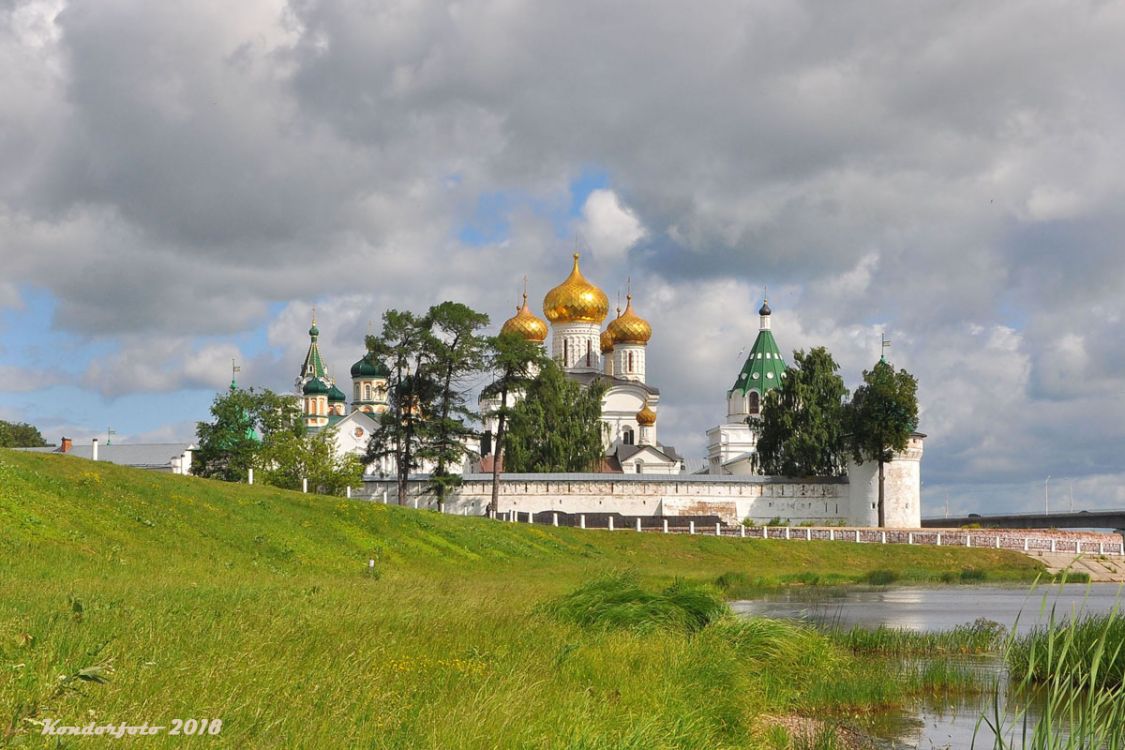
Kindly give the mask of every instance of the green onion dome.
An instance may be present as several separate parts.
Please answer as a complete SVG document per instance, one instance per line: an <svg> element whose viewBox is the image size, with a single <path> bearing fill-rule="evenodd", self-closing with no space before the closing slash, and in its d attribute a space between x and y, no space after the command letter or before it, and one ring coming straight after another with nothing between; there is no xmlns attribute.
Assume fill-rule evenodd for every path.
<svg viewBox="0 0 1125 750"><path fill-rule="evenodd" d="M304 395L324 395L329 393L329 387L319 378L313 378L304 384L302 391Z"/></svg>
<svg viewBox="0 0 1125 750"><path fill-rule="evenodd" d="M346 394L333 383L328 390L328 401L331 403L342 402L346 402Z"/></svg>
<svg viewBox="0 0 1125 750"><path fill-rule="evenodd" d="M352 378L384 378L389 377L390 373L389 369L383 362L379 360L369 351L364 357L352 365L350 372Z"/></svg>

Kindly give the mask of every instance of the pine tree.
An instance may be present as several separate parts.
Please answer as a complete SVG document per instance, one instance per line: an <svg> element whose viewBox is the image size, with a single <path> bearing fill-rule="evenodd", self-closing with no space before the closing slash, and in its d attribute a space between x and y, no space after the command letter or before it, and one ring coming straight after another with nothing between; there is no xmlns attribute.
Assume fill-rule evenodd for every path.
<svg viewBox="0 0 1125 750"><path fill-rule="evenodd" d="M432 411L423 415L424 432L418 454L420 459L430 461L434 467L430 477L430 489L436 495L439 509L443 508L448 493L461 483L461 473L451 471L451 467L459 466L465 457L468 441L475 433L468 425L478 416L469 409L467 395L470 389L470 378L484 369L487 340L476 332L488 324L489 317L460 303L447 301L430 308L422 322L426 332L423 338L424 368L435 387Z"/></svg>
<svg viewBox="0 0 1125 750"><path fill-rule="evenodd" d="M527 392L536 372L545 367L545 358L539 344L528 340L516 333L507 333L490 339L490 366L495 378L482 392L482 398L496 405L486 416L495 417L497 421L497 430L494 441L492 472L492 491L488 512L495 513L498 508L499 480L504 454L504 447L507 434L507 425L513 409L509 402L522 398Z"/></svg>
<svg viewBox="0 0 1125 750"><path fill-rule="evenodd" d="M410 312L393 310L385 311L381 335L367 337L368 350L387 362L391 372L388 382L388 410L379 416L378 424L369 441L365 459L367 463L384 458L391 458L395 463L398 503L406 504L409 475L420 467L419 453L424 436L424 415L430 412L436 386L424 368L427 331L425 322Z"/></svg>

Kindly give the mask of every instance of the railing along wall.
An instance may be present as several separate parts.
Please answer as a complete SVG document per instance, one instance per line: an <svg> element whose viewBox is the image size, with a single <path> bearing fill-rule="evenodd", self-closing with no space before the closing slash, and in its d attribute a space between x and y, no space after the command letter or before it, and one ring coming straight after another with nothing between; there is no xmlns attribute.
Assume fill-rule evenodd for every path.
<svg viewBox="0 0 1125 750"><path fill-rule="evenodd" d="M514 523L521 522L604 530L717 536L743 538L806 541L815 541L1002 549L1015 551L1110 555L1125 556L1125 543L1087 540L1071 537L1054 537L1047 534L1026 535L1009 531L979 530L940 530L854 529L833 527L749 526L728 526L712 517L697 518L680 516L649 517L608 514L567 514L555 512L536 512L506 511L495 516L500 520Z"/></svg>

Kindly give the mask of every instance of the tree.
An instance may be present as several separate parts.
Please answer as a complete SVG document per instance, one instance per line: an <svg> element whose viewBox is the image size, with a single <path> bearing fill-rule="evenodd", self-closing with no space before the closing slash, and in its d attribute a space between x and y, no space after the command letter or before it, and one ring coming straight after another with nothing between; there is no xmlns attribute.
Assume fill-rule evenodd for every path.
<svg viewBox="0 0 1125 750"><path fill-rule="evenodd" d="M863 372L864 384L856 390L846 411L846 423L848 428L850 451L857 463L878 461L878 524L885 527L884 478L884 464L892 459L894 453L906 449L910 436L916 429L918 420L917 383L915 378L905 370L896 371L892 365L881 359L872 370Z"/></svg>
<svg viewBox="0 0 1125 750"><path fill-rule="evenodd" d="M585 389L567 377L556 363L548 360L529 385L525 397L510 411L508 428L504 443L508 472L577 472L593 470L604 456L603 430L600 418L605 385L597 380Z"/></svg>
<svg viewBox="0 0 1125 750"><path fill-rule="evenodd" d="M424 415L429 413L436 387L429 371L425 369L427 331L425 322L410 312L391 309L384 313L382 333L378 336L368 336L367 343L369 351L388 362L391 373L388 379L388 410L379 416L378 424L369 441L366 456L367 463L384 458L392 458L395 464L398 502L405 505L410 474L420 466L419 454L424 436Z"/></svg>
<svg viewBox="0 0 1125 750"><path fill-rule="evenodd" d="M497 418L497 428L493 443L492 488L489 512L494 513L498 510L499 480L504 453L503 448L506 437L507 425L515 403L526 393L535 375L544 365L545 358L539 344L528 340L518 333L507 333L490 339L490 367L495 379L482 390L482 401L493 404L485 416Z"/></svg>
<svg viewBox="0 0 1125 750"><path fill-rule="evenodd" d="M450 467L460 464L465 457L468 439L475 434L467 425L477 416L468 408L469 378L484 369L487 340L476 333L490 322L488 315L473 310L464 304L447 301L430 308L423 320L426 334L423 338L423 365L435 387L432 413L423 413L425 430L418 458L430 461L434 466L430 479L430 488L436 494L439 510L443 507L448 493L461 483L461 474L451 472Z"/></svg>
<svg viewBox="0 0 1125 750"><path fill-rule="evenodd" d="M218 394L211 407L213 422L197 422L198 449L193 453L193 473L199 476L239 482L246 478L248 470L253 467L263 440L276 432L295 429L300 426L300 413L295 401L268 390L256 391L252 388L235 390Z"/></svg>
<svg viewBox="0 0 1125 750"><path fill-rule="evenodd" d="M286 489L296 490L302 488L304 479L315 492L334 495L343 493L346 487L353 486L362 482L363 464L356 455L338 456L335 447L336 430L330 427L309 435L302 426L297 430L284 430L275 432L265 439L256 458L256 464L265 483Z"/></svg>
<svg viewBox="0 0 1125 750"><path fill-rule="evenodd" d="M38 429L33 425L26 423L14 423L0 420L0 447L10 448L15 447L44 447L48 445Z"/></svg>
<svg viewBox="0 0 1125 750"><path fill-rule="evenodd" d="M779 388L768 392L764 405L761 432L757 445L759 466L763 473L795 477L808 476L837 476L844 473L846 451L844 417L844 407L847 391L842 378L837 374L838 366L831 354L822 346L808 351L794 351L794 365L788 368Z"/></svg>
<svg viewBox="0 0 1125 750"><path fill-rule="evenodd" d="M469 379L484 368L486 340L476 332L488 323L488 316L459 303L445 302L430 308L422 317L407 311L388 310L385 314L381 336L368 338L369 349L390 363L391 374L388 384L389 410L382 415L368 445L368 461L389 457L395 462L399 502L406 503L408 476L428 462L433 466L429 486L442 506L449 491L460 482L461 477L450 469L466 456L468 438L474 433L466 424L477 416L468 407Z"/></svg>

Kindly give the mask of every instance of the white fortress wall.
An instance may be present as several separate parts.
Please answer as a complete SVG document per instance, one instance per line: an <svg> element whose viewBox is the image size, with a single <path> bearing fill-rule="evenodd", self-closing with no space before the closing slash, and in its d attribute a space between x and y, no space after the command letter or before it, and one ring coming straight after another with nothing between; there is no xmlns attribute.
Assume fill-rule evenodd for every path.
<svg viewBox="0 0 1125 750"><path fill-rule="evenodd" d="M537 512L556 511L574 514L611 512L632 516L674 516L717 515L730 525L748 518L759 525L775 519L791 524L812 523L842 523L858 527L877 527L877 463L867 462L861 465L850 464L848 477L831 479L798 479L758 475L556 474L505 474L501 476L498 511ZM890 528L919 528L921 519L920 500L920 469L924 436L912 435L907 449L885 465L886 525ZM483 515L491 499L492 479L491 474L466 474L461 485L446 503L446 513ZM411 478L407 506L436 509L436 499L426 492L425 477ZM396 503L397 486L393 478L365 480L366 495Z"/></svg>
<svg viewBox="0 0 1125 750"><path fill-rule="evenodd" d="M527 474L505 474L501 479L499 509L501 513L514 510L522 513L556 511L575 514L615 512L624 515L661 516L717 515L731 525L748 518L757 523L765 523L775 518L794 523L810 522L821 523L845 520L848 516L849 491L846 479L821 479L793 480L770 477L715 477L704 475L685 475ZM465 476L463 484L445 506L448 513L478 515L483 513L491 497L491 475L474 474ZM435 498L424 493L424 479L411 480L408 504L424 508L436 508ZM395 501L396 487L394 480L367 480L366 489L377 500L385 490L390 503Z"/></svg>

